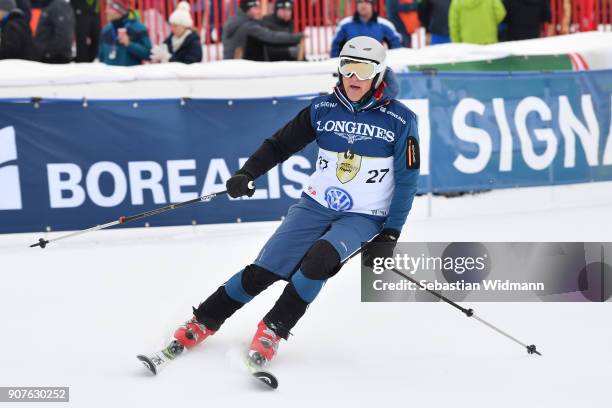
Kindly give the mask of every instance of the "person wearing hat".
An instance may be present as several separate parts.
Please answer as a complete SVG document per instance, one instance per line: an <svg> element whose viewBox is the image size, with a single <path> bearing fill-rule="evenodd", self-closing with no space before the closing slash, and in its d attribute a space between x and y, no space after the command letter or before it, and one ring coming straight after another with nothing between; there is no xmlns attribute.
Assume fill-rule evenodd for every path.
<svg viewBox="0 0 612 408"><path fill-rule="evenodd" d="M193 29L193 21L191 15L189 2L181 1L174 12L170 15L169 20L171 27L171 33L161 45L153 47L151 55L151 60L155 62L179 62L188 64L202 61L202 47L199 35Z"/></svg>
<svg viewBox="0 0 612 408"><path fill-rule="evenodd" d="M27 22L24 14L20 9L16 8L16 4L14 0L0 0L0 59L13 59L38 60L38 53L33 40L31 30Z"/></svg>
<svg viewBox="0 0 612 408"><path fill-rule="evenodd" d="M375 9L374 0L357 0L357 10L353 16L349 16L340 21L336 29L336 33L333 40L330 54L332 58L338 57L340 51L345 43L351 39L360 36L372 37L382 43L386 43L389 48L398 48L402 46L402 37L397 31L393 23L386 19L379 16Z"/></svg>
<svg viewBox="0 0 612 408"><path fill-rule="evenodd" d="M242 58L236 50L241 50L245 57L250 54L252 50L247 48L247 43L249 39L259 42L264 45L273 45L295 46L302 40L302 33L291 33L274 31L264 26L261 22L261 9L259 0L240 0L240 7L233 16L229 18L223 27L223 36L222 40L224 49L223 51L224 59L233 59L237 57ZM260 59L258 58L249 58L252 59Z"/></svg>
<svg viewBox="0 0 612 408"><path fill-rule="evenodd" d="M242 166L226 183L227 194L233 198L252 197L256 190L256 181L311 143L317 145L319 158L298 202L292 206L276 231L269 239L255 260L229 278L192 311L193 317L175 331L174 338L164 350L153 355L139 357L152 371L170 361L187 349L192 349L220 330L228 319L274 283L284 281L286 287L274 305L258 324L247 354L247 362L255 372L266 366L276 355L282 340L287 340L297 324L320 294L327 280L340 273L344 263L361 250L363 264L371 268L373 261L391 257L417 192L420 162L416 115L398 100L399 84L392 71L386 67L386 50L380 42L372 38L360 36L349 40L342 49L337 64L339 80L332 93L314 98L288 123L264 141ZM337 321L342 322L342 312L329 310Z"/></svg>
<svg viewBox="0 0 612 408"><path fill-rule="evenodd" d="M282 31L290 33L294 33L293 8L293 0L277 0L274 4L274 9L273 13L266 15L262 20L263 25L275 31Z"/></svg>
<svg viewBox="0 0 612 408"><path fill-rule="evenodd" d="M41 62L61 64L72 62L72 43L74 36L74 32L75 22L73 9L67 0L42 0L43 7L36 31L35 42L41 53Z"/></svg>
<svg viewBox="0 0 612 408"><path fill-rule="evenodd" d="M101 35L99 54L98 53L99 61L109 65L126 66L130 66L139 65L148 60L151 52L151 45L147 28L139 21L132 10L130 8L130 0L108 0L105 12L108 23L104 28Z"/></svg>
<svg viewBox="0 0 612 408"><path fill-rule="evenodd" d="M294 33L293 8L293 0L277 0L274 4L274 11L266 16L262 19L262 24L266 27L274 31L290 33ZM265 45L263 50L264 54L264 60L269 61L292 61L298 59L299 50L298 46Z"/></svg>

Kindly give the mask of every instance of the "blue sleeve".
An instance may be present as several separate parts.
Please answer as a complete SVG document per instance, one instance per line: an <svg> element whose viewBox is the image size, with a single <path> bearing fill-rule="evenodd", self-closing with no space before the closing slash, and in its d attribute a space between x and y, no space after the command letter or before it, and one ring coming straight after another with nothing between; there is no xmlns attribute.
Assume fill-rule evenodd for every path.
<svg viewBox="0 0 612 408"><path fill-rule="evenodd" d="M100 35L99 42L98 56L99 62L104 63L106 55L105 54L106 44L105 40L106 32L106 25L101 31Z"/></svg>
<svg viewBox="0 0 612 408"><path fill-rule="evenodd" d="M134 33L130 37L130 42L127 47L127 51L133 56L141 62L144 60L149 60L151 52L151 45L149 37L148 31L144 25L139 24L134 27Z"/></svg>
<svg viewBox="0 0 612 408"><path fill-rule="evenodd" d="M412 117L406 126L406 130L395 143L394 150L394 192L389 211L389 214L384 227L385 228L401 231L412 205L413 200L417 190L417 186L419 175L419 166L420 162L419 153L417 125L416 118Z"/></svg>
<svg viewBox="0 0 612 408"><path fill-rule="evenodd" d="M340 48L343 43L346 42L346 36L344 28L344 26L339 26L336 34L333 40L330 55L331 58L335 58L339 56L341 50Z"/></svg>
<svg viewBox="0 0 612 408"><path fill-rule="evenodd" d="M389 42L389 47L392 49L396 48L400 48L402 45L402 38L400 34L393 28L391 28L387 25L383 25L383 30L385 37Z"/></svg>

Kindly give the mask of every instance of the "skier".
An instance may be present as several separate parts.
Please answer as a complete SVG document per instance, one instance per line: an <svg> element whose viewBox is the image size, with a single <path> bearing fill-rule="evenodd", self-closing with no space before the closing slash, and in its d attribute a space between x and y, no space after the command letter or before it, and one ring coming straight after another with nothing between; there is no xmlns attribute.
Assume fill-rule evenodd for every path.
<svg viewBox="0 0 612 408"><path fill-rule="evenodd" d="M299 202L290 208L285 219L260 252L255 261L233 276L193 311L193 318L176 330L173 343L163 351L165 358L172 359L185 348L191 349L219 330L225 320L274 282L284 280L288 282L277 302L259 324L251 343L248 360L259 367L269 362L275 355L281 339L287 340L291 330L313 302L327 279L336 274L344 262L367 242L389 243L389 245L366 245L362 254L365 263L370 265L374 257L391 256L416 192L419 172L419 154L416 115L393 97L399 92L393 72L385 64L386 50L378 41L369 37L360 36L349 40L341 50L338 67L340 78L332 94L316 98L292 120L262 144L238 172L226 182L227 192L231 197L252 196L255 190L253 181L315 140L320 145L315 171L311 176Z"/></svg>

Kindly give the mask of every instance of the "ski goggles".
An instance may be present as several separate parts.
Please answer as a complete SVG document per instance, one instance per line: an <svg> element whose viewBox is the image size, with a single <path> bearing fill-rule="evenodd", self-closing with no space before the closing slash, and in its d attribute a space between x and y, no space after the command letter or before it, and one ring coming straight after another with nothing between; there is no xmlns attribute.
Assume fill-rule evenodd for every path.
<svg viewBox="0 0 612 408"><path fill-rule="evenodd" d="M339 72L345 77L350 77L355 74L359 80L368 80L374 78L378 72L377 73L378 64L374 62L370 61L360 60L349 57L340 57L339 64Z"/></svg>

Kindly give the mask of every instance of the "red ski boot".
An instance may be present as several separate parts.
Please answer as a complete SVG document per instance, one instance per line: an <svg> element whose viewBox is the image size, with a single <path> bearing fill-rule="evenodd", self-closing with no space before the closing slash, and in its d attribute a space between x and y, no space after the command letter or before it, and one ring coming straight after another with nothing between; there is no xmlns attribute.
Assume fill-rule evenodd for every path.
<svg viewBox="0 0 612 408"><path fill-rule="evenodd" d="M250 346L249 355L250 361L259 366L262 366L268 363L275 355L277 351L281 338L261 320L258 325L257 329Z"/></svg>
<svg viewBox="0 0 612 408"><path fill-rule="evenodd" d="M190 349L196 346L209 336L216 332L206 328L203 324L199 323L194 315L194 317L176 330L174 334L175 340L172 340L168 346L160 351L152 354L144 355L138 355L137 358L155 375L170 362L183 352L185 348Z"/></svg>
<svg viewBox="0 0 612 408"><path fill-rule="evenodd" d="M196 346L205 340L210 335L214 334L216 332L206 328L202 323L198 322L195 316L194 317L176 330L174 334L175 339L182 344L185 348L190 349Z"/></svg>

